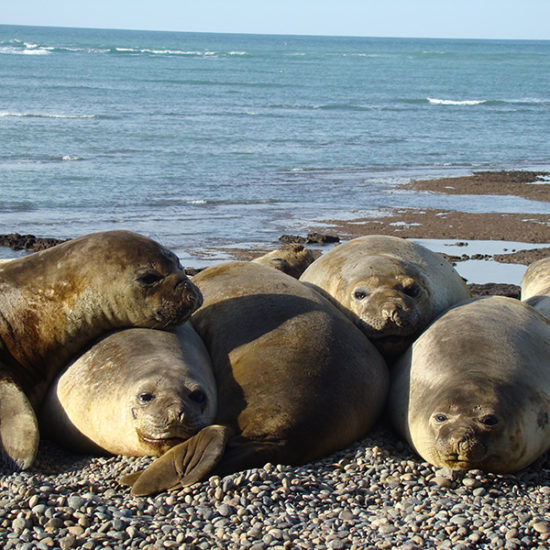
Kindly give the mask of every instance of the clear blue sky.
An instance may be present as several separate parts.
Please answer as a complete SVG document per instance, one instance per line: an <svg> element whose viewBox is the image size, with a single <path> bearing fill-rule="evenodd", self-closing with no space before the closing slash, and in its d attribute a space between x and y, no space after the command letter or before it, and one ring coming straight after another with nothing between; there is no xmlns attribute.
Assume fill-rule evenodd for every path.
<svg viewBox="0 0 550 550"><path fill-rule="evenodd" d="M89 27L102 28L274 34L295 34L470 38L550 39L550 0L191 0L1 0L0 24Z"/></svg>

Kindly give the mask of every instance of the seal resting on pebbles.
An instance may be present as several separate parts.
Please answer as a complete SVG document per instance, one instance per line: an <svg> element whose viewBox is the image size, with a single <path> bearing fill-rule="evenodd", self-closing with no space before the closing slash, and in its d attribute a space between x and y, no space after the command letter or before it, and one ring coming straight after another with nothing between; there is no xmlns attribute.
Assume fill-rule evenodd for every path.
<svg viewBox="0 0 550 550"><path fill-rule="evenodd" d="M466 284L450 264L439 255L416 243L395 236L370 235L354 239L333 248L314 261L300 277L301 281L312 285L332 298L350 315L357 325L378 348L388 360L392 360L405 350L431 321L440 313L452 305L470 297Z"/></svg>
<svg viewBox="0 0 550 550"><path fill-rule="evenodd" d="M312 252L301 244L291 243L283 246L277 249L252 260L253 262L272 267L293 277L298 279L308 266L315 260Z"/></svg>
<svg viewBox="0 0 550 550"><path fill-rule="evenodd" d="M201 302L200 292L187 278L174 254L152 240L128 231L108 231L89 235L65 242L52 248L0 264L0 443L2 457L13 466L24 469L32 464L37 450L39 435L35 412L39 407L49 384L64 365L89 342L108 331L133 326L165 328L182 323Z"/></svg>
<svg viewBox="0 0 550 550"><path fill-rule="evenodd" d="M515 472L529 465L550 447L550 323L531 307L515 299L494 296L470 300L448 310L426 330L393 367L388 412L397 430L423 459L437 466L460 470L479 469L496 473Z"/></svg>
<svg viewBox="0 0 550 550"><path fill-rule="evenodd" d="M111 454L137 456L158 456L174 445L186 439L213 422L216 409L216 391L210 358L204 344L190 324L186 323L172 332L143 328L126 329L109 335L98 342L66 368L51 386L45 399L40 414L41 433L73 451L88 453L106 452Z"/></svg>
<svg viewBox="0 0 550 550"><path fill-rule="evenodd" d="M521 285L521 300L535 308L546 317L550 319L550 256L536 261L529 265L522 278Z"/></svg>
<svg viewBox="0 0 550 550"><path fill-rule="evenodd" d="M317 459L350 444L368 431L377 419L386 399L388 383L387 367L379 353L350 320L318 293L285 274L251 262L232 262L212 267L200 272L194 279L204 296L204 305L193 315L192 322L205 343L212 359L218 392L218 412L215 423L166 453L144 471L123 477L120 482L132 486L132 495L145 495L172 488L190 485L211 474L223 475L268 463L300 464Z"/></svg>

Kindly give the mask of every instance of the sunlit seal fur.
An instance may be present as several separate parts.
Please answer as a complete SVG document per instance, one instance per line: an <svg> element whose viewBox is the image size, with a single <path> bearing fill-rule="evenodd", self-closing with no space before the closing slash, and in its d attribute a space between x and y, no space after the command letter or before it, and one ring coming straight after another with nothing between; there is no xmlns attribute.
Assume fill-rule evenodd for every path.
<svg viewBox="0 0 550 550"><path fill-rule="evenodd" d="M74 451L89 453L103 452L120 455L143 456L158 456L175 444L187 439L214 420L217 396L210 358L202 341L190 324L186 323L172 332L141 328L126 329L112 334L102 339L66 368L50 387L40 413L41 434Z"/></svg>
<svg viewBox="0 0 550 550"><path fill-rule="evenodd" d="M301 464L321 457L348 445L365 434L378 418L386 398L388 383L387 367L376 349L348 318L316 292L284 273L250 262L233 262L212 267L200 272L194 279L204 296L204 305L193 315L192 322L204 341L212 358L218 391L218 413L214 424L160 457L143 473L132 474L122 479L123 483L132 485L132 495L143 495L194 483L212 473L222 475L267 463Z"/></svg>
<svg viewBox="0 0 550 550"><path fill-rule="evenodd" d="M408 347L433 318L450 306L468 298L469 292L464 282L452 266L439 255L416 243L393 236L371 235L357 238L337 246L325 253L313 262L300 277L301 281L313 285L334 299L353 319L357 325L390 361Z"/></svg>
<svg viewBox="0 0 550 550"><path fill-rule="evenodd" d="M174 254L150 239L127 231L97 233L71 240L46 250L0 264L0 438L3 457L14 467L27 468L34 460L39 438L35 411L40 405L48 385L63 366L90 341L111 330L134 326L164 328L182 323L201 302L200 292L187 278Z"/></svg>
<svg viewBox="0 0 550 550"><path fill-rule="evenodd" d="M530 264L523 276L521 283L521 300L535 308L546 317L550 319L550 257L546 257Z"/></svg>
<svg viewBox="0 0 550 550"><path fill-rule="evenodd" d="M275 268L297 279L298 279L308 266L315 260L312 252L301 244L289 243L280 248L253 259L253 262Z"/></svg>
<svg viewBox="0 0 550 550"><path fill-rule="evenodd" d="M388 411L397 430L424 459L434 465L462 470L477 469L498 473L515 472L529 465L550 447L550 323L534 309L516 299L492 296L469 301L448 310L427 329L393 367Z"/></svg>

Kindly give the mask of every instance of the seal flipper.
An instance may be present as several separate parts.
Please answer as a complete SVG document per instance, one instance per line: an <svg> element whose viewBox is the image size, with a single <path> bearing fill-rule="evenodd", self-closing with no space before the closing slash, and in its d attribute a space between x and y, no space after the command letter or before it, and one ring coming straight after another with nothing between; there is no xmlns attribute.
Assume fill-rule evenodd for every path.
<svg viewBox="0 0 550 550"><path fill-rule="evenodd" d="M6 375L0 365L0 458L15 469L25 470L30 467L36 456L39 443L39 432L37 419L34 411L26 395L16 383L10 377Z"/></svg>
<svg viewBox="0 0 550 550"><path fill-rule="evenodd" d="M264 439L256 441L240 435L231 438L223 457L212 473L221 477L240 471L252 468L262 467L268 462L279 464L298 464L303 462L302 458L295 456L291 456L288 451L288 446L286 440L273 440L271 441Z"/></svg>
<svg viewBox="0 0 550 550"><path fill-rule="evenodd" d="M210 425L189 439L171 449L152 463L148 468L141 472L124 476L119 480L122 485L132 485L131 496L144 496L178 487L183 487L191 485L203 479L217 464L223 456L231 431L228 427L219 425Z"/></svg>

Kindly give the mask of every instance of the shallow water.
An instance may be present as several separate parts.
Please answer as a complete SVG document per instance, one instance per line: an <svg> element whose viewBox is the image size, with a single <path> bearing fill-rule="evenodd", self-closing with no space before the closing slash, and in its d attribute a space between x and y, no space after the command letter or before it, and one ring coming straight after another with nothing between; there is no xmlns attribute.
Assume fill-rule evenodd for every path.
<svg viewBox="0 0 550 550"><path fill-rule="evenodd" d="M274 244L283 233L306 234L327 219L355 219L394 207L444 208L481 212L550 213L550 204L507 197L462 197L409 192L395 187L414 178L469 174L473 169L550 168L547 140L550 117L550 64L550 42L228 35L0 26L0 233L30 233L38 236L67 238L105 229L129 229L151 236L176 251L187 265L201 266L204 259L220 260L211 250L232 246Z"/></svg>

